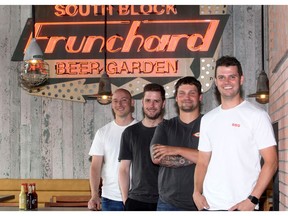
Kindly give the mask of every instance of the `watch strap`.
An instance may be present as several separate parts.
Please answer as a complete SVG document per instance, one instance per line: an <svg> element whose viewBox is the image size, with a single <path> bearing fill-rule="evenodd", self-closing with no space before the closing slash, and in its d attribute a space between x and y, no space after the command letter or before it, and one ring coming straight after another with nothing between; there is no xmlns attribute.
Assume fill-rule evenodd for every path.
<svg viewBox="0 0 288 216"><path fill-rule="evenodd" d="M248 198L253 204L257 205L259 203L259 199L257 197L250 195L249 194Z"/></svg>

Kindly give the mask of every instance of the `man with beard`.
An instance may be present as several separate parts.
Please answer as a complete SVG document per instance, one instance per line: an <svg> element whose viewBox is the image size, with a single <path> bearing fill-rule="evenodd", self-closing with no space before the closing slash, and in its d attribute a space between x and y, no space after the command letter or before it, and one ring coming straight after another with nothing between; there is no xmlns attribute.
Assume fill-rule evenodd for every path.
<svg viewBox="0 0 288 216"><path fill-rule="evenodd" d="M122 132L129 126L137 122L132 115L133 111L134 101L131 96L130 92L125 89L120 88L115 91L112 97L112 109L115 119L98 130L95 135L89 154L92 158L90 169L90 178L91 198L87 205L90 210L100 210L102 206L102 211L123 211L124 209L118 183L118 169L119 165L118 161L118 157ZM102 192L102 202L99 196L99 190L100 180L101 176L103 181Z"/></svg>
<svg viewBox="0 0 288 216"><path fill-rule="evenodd" d="M143 112L144 117L142 121L125 129L122 135L119 156L120 165L119 170L119 183L123 201L126 211L155 211L157 206L158 194L157 179L159 166L152 163L149 151L151 139L158 124L163 121L163 113L165 106L165 91L162 86L154 83L145 85L143 93L144 95L142 100ZM130 186L130 167L132 172L131 187Z"/></svg>
<svg viewBox="0 0 288 216"><path fill-rule="evenodd" d="M159 198L157 206L157 211L192 211L197 209L192 199L194 174L195 165L197 161L200 123L202 116L200 113L200 103L202 99L201 84L196 78L188 76L178 80L175 86L175 97L179 111L179 116L173 118L167 121L162 122L157 128L151 142L151 156L153 163L160 165L158 181L159 194Z"/></svg>

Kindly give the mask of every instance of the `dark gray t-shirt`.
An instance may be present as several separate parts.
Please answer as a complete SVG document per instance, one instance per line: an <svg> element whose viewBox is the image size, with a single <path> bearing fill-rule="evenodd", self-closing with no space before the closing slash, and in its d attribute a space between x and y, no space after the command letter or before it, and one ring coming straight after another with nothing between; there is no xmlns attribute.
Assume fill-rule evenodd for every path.
<svg viewBox="0 0 288 216"><path fill-rule="evenodd" d="M159 171L158 184L159 192L159 196L163 201L185 210L197 210L192 198L192 194L194 189L194 176L195 164L193 164L188 166L176 168L171 168L160 166ZM157 128L151 141L151 145L156 144L160 144L164 145L173 146L189 147L194 149L198 148L200 125L202 114L199 117L189 124L184 123L178 118L180 117L175 117L167 121L160 123Z"/></svg>
<svg viewBox="0 0 288 216"><path fill-rule="evenodd" d="M149 203L157 203L158 199L158 174L159 166L154 164L153 163L150 156L150 143L154 133L156 127L149 128L144 126L141 121L135 124L126 128L122 134L119 156L119 161L124 160L131 160L132 166L132 180L130 189L128 195L129 198L139 201Z"/></svg>

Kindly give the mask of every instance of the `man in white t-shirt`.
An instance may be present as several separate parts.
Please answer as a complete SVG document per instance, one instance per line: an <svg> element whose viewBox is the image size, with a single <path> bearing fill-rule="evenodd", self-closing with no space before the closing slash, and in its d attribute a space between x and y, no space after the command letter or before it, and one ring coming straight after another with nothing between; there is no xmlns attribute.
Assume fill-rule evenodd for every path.
<svg viewBox="0 0 288 216"><path fill-rule="evenodd" d="M101 210L101 206L103 211L119 211L124 210L124 206L122 200L118 182L118 172L119 166L118 157L120 146L121 135L125 128L137 122L132 116L134 101L131 96L130 92L124 89L117 89L112 96L112 108L115 118L115 119L101 128L97 131L90 149L89 153L92 157L92 160L90 168L90 176L91 198L87 205L90 210ZM102 178L102 200L100 200L99 193L100 178Z"/></svg>
<svg viewBox="0 0 288 216"><path fill-rule="evenodd" d="M240 94L240 90L244 80L241 64L236 58L228 56L224 56L216 61L215 83L221 95L221 105L204 115L201 121L198 159L194 176L194 189L193 198L198 210L228 210L251 211L258 208L259 199L271 180L277 168L277 155L275 147L276 143L270 119L266 111L258 107L243 99ZM261 156L264 162L262 168L260 162Z"/></svg>

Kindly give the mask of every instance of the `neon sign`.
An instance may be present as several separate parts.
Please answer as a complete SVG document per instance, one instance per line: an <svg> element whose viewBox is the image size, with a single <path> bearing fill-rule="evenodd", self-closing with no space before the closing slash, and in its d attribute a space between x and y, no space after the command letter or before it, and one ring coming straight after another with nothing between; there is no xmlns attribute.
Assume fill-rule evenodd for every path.
<svg viewBox="0 0 288 216"><path fill-rule="evenodd" d="M221 36L228 18L224 5L219 9L220 13L216 13L214 8L207 12L206 6L186 5L123 5L109 6L106 12L104 5L52 5L50 6L36 6L35 38L43 51L46 60L52 69L50 84L85 78L88 83L97 83L104 68L104 46L106 42L106 51L107 61L106 70L110 77L115 88L123 86L123 78L130 83L139 78L164 85L172 85L178 78L188 75L196 76L202 83L204 93L212 86L206 85L213 82L213 62ZM32 26L27 23L14 54L11 60L22 61L24 51L32 37L31 32ZM105 42L104 31L104 16L107 12L107 39ZM137 92L133 89L135 97L141 93L141 89ZM174 96L171 93L168 97Z"/></svg>
<svg viewBox="0 0 288 216"><path fill-rule="evenodd" d="M192 52L200 51L201 53L209 50L212 40L219 24L219 20L194 20L190 21L186 20L180 20L172 23L186 23L187 25L193 23L199 24L200 23L208 23L207 29L204 35L196 33L191 35L187 34L175 34L151 35L146 38L142 35L136 33L140 27L141 23L159 23L164 24L172 22L158 21L133 21L130 27L128 34L124 36L120 36L116 34L108 37L106 42L107 48L107 52L114 53L128 53L131 51L133 43L136 45L137 52L145 51L150 53L155 52L175 52L181 39L186 43L186 48ZM37 40L42 40L47 41L45 49L45 53L49 54L55 52L55 49L62 41L65 46L64 48L67 53L90 53L94 51L92 48L97 41L101 41L101 46L97 52L103 52L104 45L105 41L104 37L100 35L84 36L80 39L80 45L75 49L75 44L78 39L78 36L53 36L49 35L45 36L41 31L45 32L45 27L58 26L64 27L66 25L77 26L81 28L81 25L102 25L105 23L99 22L81 23L81 24L72 22L68 24L66 23L38 23L35 25L36 33L35 33ZM109 20L106 25L110 25ZM121 46L116 46L117 42ZM117 24L114 21L113 24ZM138 40L138 43L134 42Z"/></svg>

